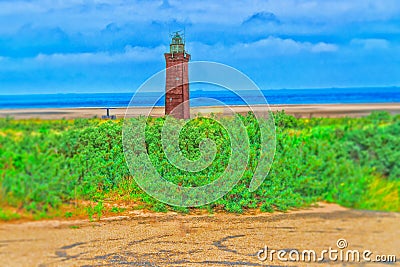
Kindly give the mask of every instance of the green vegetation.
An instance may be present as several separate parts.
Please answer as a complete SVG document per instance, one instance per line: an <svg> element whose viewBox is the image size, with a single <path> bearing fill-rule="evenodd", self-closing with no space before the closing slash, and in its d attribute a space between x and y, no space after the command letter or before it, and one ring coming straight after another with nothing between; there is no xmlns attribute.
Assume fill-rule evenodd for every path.
<svg viewBox="0 0 400 267"><path fill-rule="evenodd" d="M118 213L123 212L127 209L123 208L120 208L115 206L111 208L110 212L114 213Z"/></svg>
<svg viewBox="0 0 400 267"><path fill-rule="evenodd" d="M19 219L21 216L19 214L6 210L2 210L4 209L0 208L0 221L2 220L6 221L15 219Z"/></svg>
<svg viewBox="0 0 400 267"><path fill-rule="evenodd" d="M326 118L298 119L281 112L275 114L277 145L274 162L270 172L262 185L254 192L249 192L248 188L258 157L259 130L257 122L251 114L241 117L246 126L250 141L250 159L242 179L226 196L202 208L211 212L217 209L240 213L248 209L258 208L262 211L270 212L308 205L316 201L324 200L359 209L400 211L400 117L379 112L363 118ZM9 118L0 120L0 208L0 220L19 218L14 210L23 211L40 218L67 205L76 207L77 203L90 203L85 205L86 213L92 219L94 215L98 219L106 212L119 212L118 208L109 209L102 203L108 199L138 203L138 207L163 212L170 210L189 213L189 209L172 207L159 202L145 193L137 186L126 165L123 153L121 135L123 120L107 121L95 119L61 120L15 120ZM161 129L165 118L148 119L146 140L150 158L162 176L177 184L197 186L208 183L217 177L226 167L231 151L227 134L221 126L210 119L198 119L188 124L180 134L180 147L189 159L199 158L199 145L202 138L207 137L215 141L218 153L212 164L205 170L190 175L172 166L165 157L160 140ZM69 218L74 214L70 210L59 215Z"/></svg>

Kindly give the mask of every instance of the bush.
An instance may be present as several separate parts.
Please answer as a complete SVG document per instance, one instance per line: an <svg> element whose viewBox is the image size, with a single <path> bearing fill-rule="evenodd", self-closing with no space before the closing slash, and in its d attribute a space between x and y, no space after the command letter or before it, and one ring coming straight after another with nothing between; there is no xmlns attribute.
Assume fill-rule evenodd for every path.
<svg viewBox="0 0 400 267"><path fill-rule="evenodd" d="M260 130L257 122L252 114L240 117L246 127L250 143L250 157L243 177L231 191L222 198L203 208L221 207L228 211L240 213L247 209L260 207L262 211L285 210L306 205L319 200L336 202L349 207L394 210L399 211L399 205L387 205L387 201L399 203L399 196L392 193L399 189L400 169L400 116L392 116L387 113L375 113L363 118L326 118L298 119L279 111L274 118L277 128L275 158L270 171L263 184L254 192L249 192L248 187L259 158ZM163 212L172 209L150 197L137 186L126 165L121 140L123 121L104 121L96 119L66 120L16 120L0 118L0 204L26 209L30 212L46 212L78 198L98 202L107 194L115 192L122 197L141 201L154 210ZM196 119L187 124L180 134L179 145L182 152L188 159L195 160L200 156L199 144L204 137L215 140L217 153L211 165L198 173L188 173L173 166L165 156L160 139L164 118L148 119L146 130L146 145L152 162L162 176L172 182L186 186L201 186L218 178L228 164L231 153L229 138L225 129L219 124L207 118ZM87 211L100 217L103 209L98 206ZM367 195L381 200L365 206Z"/></svg>

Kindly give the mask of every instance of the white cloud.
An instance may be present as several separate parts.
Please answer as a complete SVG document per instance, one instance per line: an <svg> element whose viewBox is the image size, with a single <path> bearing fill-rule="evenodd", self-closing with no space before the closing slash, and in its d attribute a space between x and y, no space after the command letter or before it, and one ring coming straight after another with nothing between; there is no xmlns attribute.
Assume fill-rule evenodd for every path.
<svg viewBox="0 0 400 267"><path fill-rule="evenodd" d="M45 69L50 69L53 67L57 68L71 66L71 69L76 69L80 67L91 68L95 68L100 65L112 65L117 66L124 63L128 63L135 67L136 64L162 61L163 55L167 48L164 46L160 46L152 48L126 46L124 51L116 53L103 52L85 53L61 53L47 54L41 53L33 57L14 58L10 57L4 57L0 56L0 71L17 71Z"/></svg>
<svg viewBox="0 0 400 267"><path fill-rule="evenodd" d="M227 0L213 1L209 0L199 1L169 0L167 5L163 1L125 0L17 0L11 1L0 0L0 58L0 71L5 70L3 77L15 77L16 84L26 80L16 75L26 73L33 76L56 81L64 76L64 70L79 78L82 73L105 73L111 75L122 75L132 69L137 76L147 71L142 66L147 62L158 67L164 64L163 54L168 48L168 29L175 30L186 26L187 46L193 60L213 60L246 68L251 71L256 70L255 75L265 69L279 71L275 66L285 66L283 72L301 73L302 69L311 66L310 73L322 69L318 66L335 69L334 74L364 79L367 75L361 75L358 68L350 69L354 61L367 68L397 66L399 61L399 34L398 19L400 12L400 0L377 1L373 0L277 0L261 1L253 0L233 1ZM335 84L339 77L333 75L325 78ZM267 81L277 81L280 77L278 72ZM393 80L399 76L378 72ZM254 23L242 23L250 18L256 18ZM294 78L296 82L301 83L301 79ZM125 77L133 77L131 72ZM115 83L114 79L110 79L111 84ZM313 75L306 75L305 80Z"/></svg>
<svg viewBox="0 0 400 267"><path fill-rule="evenodd" d="M248 56L248 51L254 51L254 55L258 57L265 55L289 55L296 54L302 52L311 52L315 53L326 52L333 52L338 49L336 45L320 42L315 44L308 42L302 42L298 41L288 38L284 39L270 36L270 37L251 43L242 44L238 44L231 48L233 53L237 54L244 51L247 51L246 56Z"/></svg>
<svg viewBox="0 0 400 267"><path fill-rule="evenodd" d="M388 40L384 39L368 38L370 39L352 39L350 44L352 45L359 46L363 47L363 48L368 50L379 49L386 49L388 48L390 44Z"/></svg>
<svg viewBox="0 0 400 267"><path fill-rule="evenodd" d="M320 42L312 46L311 49L312 52L320 53L318 52L334 52L338 50L338 46L334 44L331 44L323 42Z"/></svg>
<svg viewBox="0 0 400 267"><path fill-rule="evenodd" d="M126 46L123 52L117 53L100 52L94 53L78 53L62 54L58 53L52 54L40 54L33 59L37 62L49 64L105 64L123 62L141 62L159 60L160 57L167 48L164 46L159 46L154 48Z"/></svg>
<svg viewBox="0 0 400 267"><path fill-rule="evenodd" d="M340 49L337 45L329 43L320 42L316 43L306 42L302 42L289 38L281 38L270 36L269 37L258 41L246 43L238 43L230 45L223 44L221 43L210 45L198 42L192 42L188 44L188 53L194 52L192 56L193 60L205 60L229 62L233 59L239 59L252 60L254 59L261 60L269 58L285 56L291 56L305 54L330 53L336 52Z"/></svg>
<svg viewBox="0 0 400 267"><path fill-rule="evenodd" d="M129 22L148 22L154 20L166 23L174 19L199 24L238 25L251 16L261 12L273 13L283 22L306 21L341 24L340 23L383 20L397 17L400 12L400 3L395 0L378 1L374 0L323 0L317 1L297 0L275 1L262 1L246 0L238 2L225 0L217 1L212 0L187 2L183 0L168 1L171 8L163 8L162 1L126 1L118 0L112 1L80 0L58 1L51 0L17 1L0 1L0 14L12 24L21 23L19 24L33 23L41 26L55 23L60 27L70 29L74 31L81 31L86 29L101 28L107 23L114 22L121 24ZM10 21L8 16L12 16L17 19ZM4 27L9 27L7 22Z"/></svg>

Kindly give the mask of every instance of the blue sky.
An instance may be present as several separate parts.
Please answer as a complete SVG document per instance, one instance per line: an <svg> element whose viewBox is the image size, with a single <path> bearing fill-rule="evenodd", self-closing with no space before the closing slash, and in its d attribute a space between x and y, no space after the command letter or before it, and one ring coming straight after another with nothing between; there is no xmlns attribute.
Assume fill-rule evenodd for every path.
<svg viewBox="0 0 400 267"><path fill-rule="evenodd" d="M371 1L365 0L312 0L261 1L245 0L241 1L215 0L196 1L94 0L26 0L0 1L0 94L94 92L132 92L149 77L164 67L163 53L168 50L169 31L186 28L187 49L194 60L207 60L227 64L245 73L263 89L374 86L400 86L400 1L394 0Z"/></svg>

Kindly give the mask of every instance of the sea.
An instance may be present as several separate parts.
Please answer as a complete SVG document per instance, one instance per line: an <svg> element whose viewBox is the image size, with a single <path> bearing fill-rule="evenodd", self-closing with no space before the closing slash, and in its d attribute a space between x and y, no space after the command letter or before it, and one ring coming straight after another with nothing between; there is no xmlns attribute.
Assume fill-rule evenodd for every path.
<svg viewBox="0 0 400 267"><path fill-rule="evenodd" d="M262 90L263 95L269 104L328 104L351 103L400 103L400 87L371 87L363 88L331 88L309 89L280 89ZM15 95L0 95L0 109L53 108L105 107L127 107L134 93L117 93L78 93L56 94L37 94ZM242 105L246 103L237 95L230 91L210 91L196 90L190 92L190 97L192 101L191 106L212 106L217 102L204 100L200 101L194 101L198 98L207 98L214 99L227 105ZM135 106L154 106L154 93L144 93L135 97ZM266 102L255 92L252 98L252 91L246 91L245 95L250 96L251 104L263 104ZM156 102L155 106L164 106L164 99L162 98Z"/></svg>

